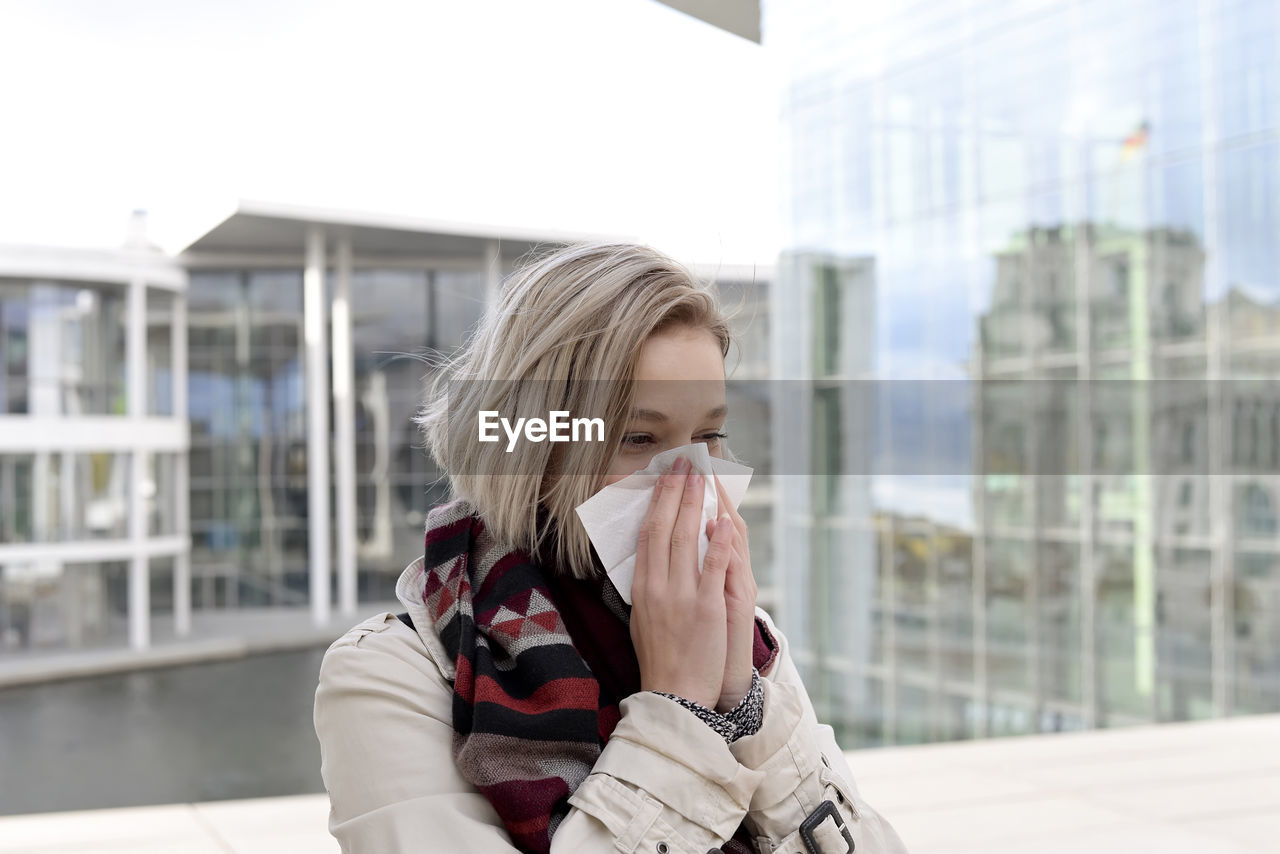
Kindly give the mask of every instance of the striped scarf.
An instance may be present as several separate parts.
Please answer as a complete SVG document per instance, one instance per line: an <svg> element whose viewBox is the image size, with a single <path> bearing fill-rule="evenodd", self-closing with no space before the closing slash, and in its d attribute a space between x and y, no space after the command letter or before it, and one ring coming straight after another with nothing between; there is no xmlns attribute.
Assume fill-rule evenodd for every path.
<svg viewBox="0 0 1280 854"><path fill-rule="evenodd" d="M549 852L552 835L569 809L568 799L589 774L620 717L619 702L640 690L640 673L629 631L629 609L602 571L585 582L561 573L543 572L527 554L500 548L471 504L459 500L430 511L425 546L423 598L440 639L456 666L453 706L453 754L458 770L492 803L514 844L523 852ZM758 619L754 659L761 671L771 662L778 645ZM752 850L745 826L722 849L746 854Z"/></svg>

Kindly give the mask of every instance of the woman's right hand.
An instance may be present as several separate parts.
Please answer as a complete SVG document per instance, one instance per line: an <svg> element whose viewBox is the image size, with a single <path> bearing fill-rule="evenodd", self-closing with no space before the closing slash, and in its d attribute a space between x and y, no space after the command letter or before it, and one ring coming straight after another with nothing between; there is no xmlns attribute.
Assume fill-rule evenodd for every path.
<svg viewBox="0 0 1280 854"><path fill-rule="evenodd" d="M704 490L703 475L690 472L690 463L682 456L658 481L638 539L630 629L640 669L641 689L673 694L714 709L720 697L725 671L727 631L725 592L726 571L732 554L733 524L726 515L718 520L700 574L698 567L698 547Z"/></svg>

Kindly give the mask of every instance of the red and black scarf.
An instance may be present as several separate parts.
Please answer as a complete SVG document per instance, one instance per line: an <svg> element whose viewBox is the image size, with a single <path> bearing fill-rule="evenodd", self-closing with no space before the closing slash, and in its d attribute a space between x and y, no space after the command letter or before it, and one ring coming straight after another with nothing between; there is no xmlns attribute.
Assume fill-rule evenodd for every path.
<svg viewBox="0 0 1280 854"><path fill-rule="evenodd" d="M491 801L515 845L524 852L549 852L554 831L569 809L568 799L591 770L620 717L619 702L640 690L640 673L629 631L629 610L603 572L586 581L543 569L525 553L503 549L494 541L471 505L459 500L430 511L425 546L423 598L442 642L456 666L453 706L454 758L460 773ZM762 671L772 662L778 645L758 619L753 662ZM750 836L744 826L723 848L724 852L751 852Z"/></svg>

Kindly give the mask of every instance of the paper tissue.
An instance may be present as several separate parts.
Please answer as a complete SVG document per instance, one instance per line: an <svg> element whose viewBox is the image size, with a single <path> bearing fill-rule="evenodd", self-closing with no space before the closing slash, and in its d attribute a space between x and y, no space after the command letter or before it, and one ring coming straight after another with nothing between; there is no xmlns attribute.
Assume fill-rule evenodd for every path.
<svg viewBox="0 0 1280 854"><path fill-rule="evenodd" d="M739 506L753 473L752 468L711 456L705 443L696 443L667 450L654 456L644 469L602 489L575 509L611 580L625 601L631 604L631 590L635 569L637 537L648 511L654 487L659 477L680 456L687 457L693 470L704 475L704 492L698 549L699 568L710 544L705 529L708 521L719 517L718 497L712 474L719 479L735 508Z"/></svg>

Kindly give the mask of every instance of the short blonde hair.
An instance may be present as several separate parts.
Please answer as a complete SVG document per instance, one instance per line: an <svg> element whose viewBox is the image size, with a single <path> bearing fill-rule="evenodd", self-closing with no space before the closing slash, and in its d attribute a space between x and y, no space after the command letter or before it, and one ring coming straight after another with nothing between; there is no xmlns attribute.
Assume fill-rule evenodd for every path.
<svg viewBox="0 0 1280 854"><path fill-rule="evenodd" d="M623 437L633 401L633 381L642 344L656 331L682 326L710 331L726 357L731 343L730 328L715 294L682 265L650 247L626 243L592 243L566 246L532 259L509 277L496 304L488 308L472 340L437 373L419 419L428 449L447 476L453 495L474 505L497 542L548 558L557 571L585 579L594 574L589 538L573 510L593 494ZM509 454L504 443L480 443L476 423L481 410L603 415L606 427L605 442L574 443L570 454L562 444L522 441Z"/></svg>

